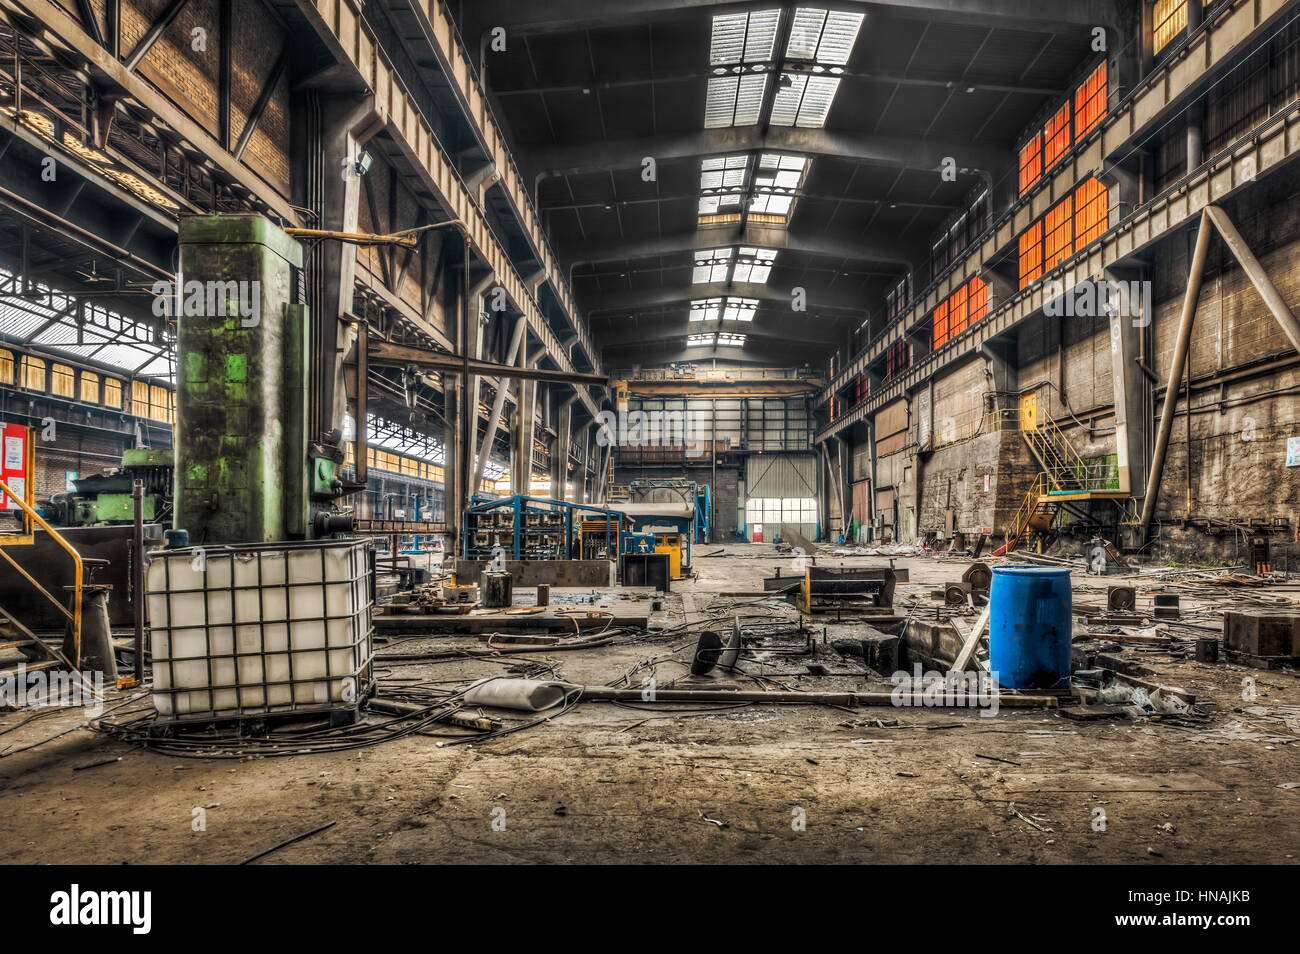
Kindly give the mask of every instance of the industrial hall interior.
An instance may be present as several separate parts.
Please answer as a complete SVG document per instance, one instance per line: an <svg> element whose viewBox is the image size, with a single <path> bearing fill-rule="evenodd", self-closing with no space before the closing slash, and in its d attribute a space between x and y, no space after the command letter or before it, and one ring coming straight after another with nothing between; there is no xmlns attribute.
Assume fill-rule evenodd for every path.
<svg viewBox="0 0 1300 954"><path fill-rule="evenodd" d="M0 0L0 861L7 865L664 864L1287 865L1300 858L1300 49L1300 0Z"/></svg>

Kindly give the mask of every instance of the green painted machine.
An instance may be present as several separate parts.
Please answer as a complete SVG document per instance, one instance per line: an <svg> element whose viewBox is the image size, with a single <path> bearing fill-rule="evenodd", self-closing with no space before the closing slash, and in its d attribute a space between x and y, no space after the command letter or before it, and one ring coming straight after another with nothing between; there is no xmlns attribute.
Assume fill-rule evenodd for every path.
<svg viewBox="0 0 1300 954"><path fill-rule="evenodd" d="M301 246L267 219L250 214L182 217L179 230L181 277L177 291L178 345L175 527L186 529L193 543L254 543L306 539L309 534L309 485L320 482L307 460L308 316L305 306L292 302L292 287L304 259Z"/></svg>
<svg viewBox="0 0 1300 954"><path fill-rule="evenodd" d="M125 452L120 467L106 472L79 478L74 481L75 491L56 494L40 505L43 517L56 526L107 526L133 523L132 485L138 479L143 485L143 518L145 523L162 522L172 514L174 457L171 450L153 449L133 449Z"/></svg>

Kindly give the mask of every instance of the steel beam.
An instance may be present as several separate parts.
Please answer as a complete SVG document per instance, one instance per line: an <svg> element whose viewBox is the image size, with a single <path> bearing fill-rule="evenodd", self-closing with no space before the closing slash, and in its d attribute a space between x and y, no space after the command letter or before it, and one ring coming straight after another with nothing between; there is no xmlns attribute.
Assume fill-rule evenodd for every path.
<svg viewBox="0 0 1300 954"><path fill-rule="evenodd" d="M159 124L173 131L211 161L229 181L237 182L288 224L300 225L300 216L282 196L223 149L215 137L117 59L114 50L118 32L113 15L118 6L109 2L110 24L107 49L95 41L74 15L49 0L7 0L11 5L21 9L46 26L43 38L85 62L90 75L101 83L120 90L150 113Z"/></svg>
<svg viewBox="0 0 1300 954"><path fill-rule="evenodd" d="M126 59L124 65L128 71L133 71L140 63L187 4L189 0L172 0L160 13Z"/></svg>
<svg viewBox="0 0 1300 954"><path fill-rule="evenodd" d="M1199 299L1209 244L1213 231L1217 230L1294 347L1300 352L1300 324L1237 229L1222 209L1212 204L1203 209L1189 272L1168 378L1165 386L1162 412L1139 523L1139 536L1144 540L1157 505L1163 470Z"/></svg>
<svg viewBox="0 0 1300 954"><path fill-rule="evenodd" d="M609 292L590 297L591 301L586 310L591 315L607 312L634 311L640 308L688 303L695 300L729 296L783 304L789 306L792 301L791 289L787 287L773 287L765 283L715 282L627 291ZM836 295L830 288L816 287L807 298L807 311L811 313L824 309L838 309L864 313L865 307L862 294L856 290ZM791 315L797 320L807 318L809 314L791 311Z"/></svg>
<svg viewBox="0 0 1300 954"><path fill-rule="evenodd" d="M488 420L484 438L476 459L473 486L477 488L482 480L500 422L508 387L506 380L500 380L497 385L493 404ZM516 364L517 356L523 343L526 323L522 315L516 318L510 345L505 356L505 364L513 368Z"/></svg>
<svg viewBox="0 0 1300 954"><path fill-rule="evenodd" d="M1029 95L1060 96L1066 92L1063 88L1030 86L1011 79L978 79L956 73L946 77L909 75L905 73L885 70L862 70L845 67L840 78L885 85L948 89L954 87L992 93L1020 93ZM691 82L705 80L714 75L706 70L692 69L673 71L653 71L604 80L594 78L581 82L530 85L504 89L494 85L491 95L502 98L559 93L582 93L607 91L647 85ZM791 73L805 72L809 69L803 64L787 63L782 65L782 72Z"/></svg>
<svg viewBox="0 0 1300 954"><path fill-rule="evenodd" d="M405 367L412 366L448 374L463 374L467 369L470 374L591 386L608 387L608 376L537 368L525 368L426 350L385 341L370 341L368 361L372 366Z"/></svg>
<svg viewBox="0 0 1300 954"><path fill-rule="evenodd" d="M727 12L723 8L736 7L735 0L609 0L600 3L589 0L547 0L546 4L532 0L477 0L475 7L476 22L504 28L514 35L566 32L621 25L674 14ZM1035 32L1057 32L1122 22L1117 0L879 0L871 5L886 7L904 16L959 19L968 22ZM820 6L860 11L861 4L830 0Z"/></svg>
<svg viewBox="0 0 1300 954"><path fill-rule="evenodd" d="M706 228L658 237L627 239L620 241L593 242L575 249L573 265L626 260L678 254L698 250L741 245L797 252L834 259L871 261L908 267L923 256L923 250L884 235L859 239L795 235L784 229L750 225L742 232L726 227Z"/></svg>
<svg viewBox="0 0 1300 954"><path fill-rule="evenodd" d="M834 347L841 339L837 334L815 334L809 327L777 328L760 325L756 327L753 323L729 323L720 328L717 323L693 323L687 328L681 320L671 327L653 328L634 327L629 333L618 336L609 335L604 338L607 348L625 347L650 342L685 341L688 334L718 332L743 334L751 341L767 340L802 346Z"/></svg>
<svg viewBox="0 0 1300 954"><path fill-rule="evenodd" d="M530 148L525 162L536 178L607 171L613 169L639 167L646 156L659 161L762 150L835 157L896 168L939 170L944 158L953 157L959 170L998 173L1010 168L1013 154L1009 143L1005 148L960 141L933 140L782 126L769 128L766 133L756 125L710 129L682 134Z"/></svg>

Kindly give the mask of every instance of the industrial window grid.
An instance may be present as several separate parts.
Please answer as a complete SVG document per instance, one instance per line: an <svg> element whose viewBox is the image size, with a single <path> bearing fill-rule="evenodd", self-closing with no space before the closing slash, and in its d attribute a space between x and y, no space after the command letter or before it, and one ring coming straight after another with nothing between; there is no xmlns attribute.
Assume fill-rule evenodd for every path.
<svg viewBox="0 0 1300 954"><path fill-rule="evenodd" d="M985 319L988 314L988 284L975 275L935 307L932 317L932 335L933 345L936 349Z"/></svg>
<svg viewBox="0 0 1300 954"><path fill-rule="evenodd" d="M1107 62L1103 60L1086 80L1076 90L1074 96L1074 139L1077 141L1087 134L1105 115L1107 104Z"/></svg>
<svg viewBox="0 0 1300 954"><path fill-rule="evenodd" d="M1109 192L1097 178L1089 178L1079 185L1074 191L1028 227L1018 238L1019 288L1025 288L1104 233L1109 225Z"/></svg>
<svg viewBox="0 0 1300 954"><path fill-rule="evenodd" d="M11 351L0 349L0 384L13 384L14 380L14 356Z"/></svg>
<svg viewBox="0 0 1300 954"><path fill-rule="evenodd" d="M1033 282L1041 278L1043 271L1042 262L1042 241L1043 221L1039 219L1033 223L1018 237L1018 252L1020 288L1027 287Z"/></svg>
<svg viewBox="0 0 1300 954"><path fill-rule="evenodd" d="M24 355L21 362L22 378L22 386L27 389L44 392L46 388L46 366L44 360L28 355Z"/></svg>
<svg viewBox="0 0 1300 954"><path fill-rule="evenodd" d="M1187 0L1155 0L1153 14L1153 52L1158 54L1176 37L1186 28L1188 22Z"/></svg>
<svg viewBox="0 0 1300 954"><path fill-rule="evenodd" d="M1051 169L1055 164L1068 150L1071 144L1071 111L1070 104L1067 100L1049 119L1043 130L1043 164L1045 172Z"/></svg>
<svg viewBox="0 0 1300 954"><path fill-rule="evenodd" d="M891 320L900 317L906 310L910 302L910 295L911 277L909 273L892 289L886 295L887 313Z"/></svg>
<svg viewBox="0 0 1300 954"><path fill-rule="evenodd" d="M56 396L71 399L75 396L75 390L76 376L73 368L67 365L58 363L52 363L50 379L50 393Z"/></svg>
<svg viewBox="0 0 1300 954"><path fill-rule="evenodd" d="M1108 106L1107 66L1103 59L1056 110L1041 129L1037 129L1021 147L1018 154L1018 183L1019 195L1024 196L1040 181L1069 150L1072 144L1080 140L1097 125L1106 114Z"/></svg>
<svg viewBox="0 0 1300 954"><path fill-rule="evenodd" d="M1102 183L1094 178L1089 178L1074 191L1074 240L1076 252L1104 234L1108 226L1108 192Z"/></svg>
<svg viewBox="0 0 1300 954"><path fill-rule="evenodd" d="M885 352L885 369L884 382L889 382L897 375L910 366L910 348L907 340L900 340L889 345Z"/></svg>
<svg viewBox="0 0 1300 954"><path fill-rule="evenodd" d="M100 384L98 376L90 372L82 371L80 377L80 400L86 403L98 404L100 400Z"/></svg>
<svg viewBox="0 0 1300 954"><path fill-rule="evenodd" d="M1019 194L1023 196L1040 178L1042 171L1042 138L1041 131L1036 131L1031 137L1021 148L1019 155Z"/></svg>
<svg viewBox="0 0 1300 954"><path fill-rule="evenodd" d="M1067 196L1050 209L1044 218L1044 268L1047 272L1073 255L1073 207L1072 196Z"/></svg>

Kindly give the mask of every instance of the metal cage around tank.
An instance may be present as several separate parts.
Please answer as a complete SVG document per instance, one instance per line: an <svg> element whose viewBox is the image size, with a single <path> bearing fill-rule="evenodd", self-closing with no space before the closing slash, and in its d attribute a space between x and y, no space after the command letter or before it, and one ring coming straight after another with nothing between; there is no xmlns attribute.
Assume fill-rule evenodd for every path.
<svg viewBox="0 0 1300 954"><path fill-rule="evenodd" d="M193 547L155 551L149 561L147 591L150 614L154 701L160 723L258 718L280 714L328 713L354 720L360 705L373 690L373 555L369 541L344 541Z"/></svg>

